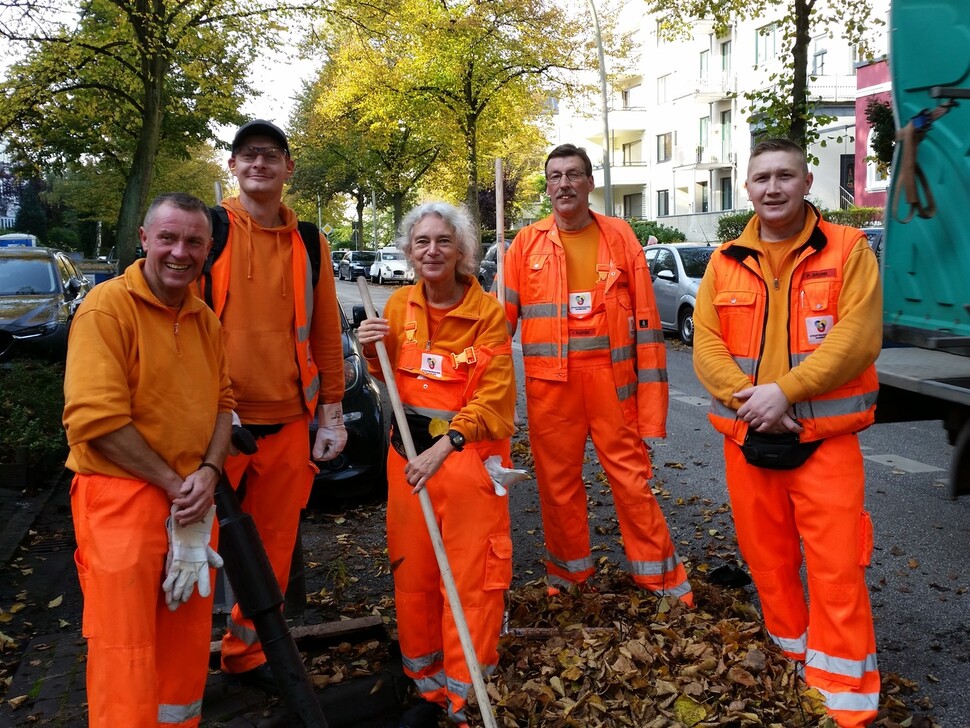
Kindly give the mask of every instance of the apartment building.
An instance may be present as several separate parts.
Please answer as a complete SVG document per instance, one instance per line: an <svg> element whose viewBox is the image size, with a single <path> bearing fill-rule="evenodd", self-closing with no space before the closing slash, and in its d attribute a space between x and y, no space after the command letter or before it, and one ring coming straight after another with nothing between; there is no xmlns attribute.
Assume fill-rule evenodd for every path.
<svg viewBox="0 0 970 728"><path fill-rule="evenodd" d="M652 219L682 230L690 240L714 240L717 218L726 211L750 209L743 182L754 133L745 92L765 87L783 64L783 8L773 9L774 16L734 23L725 35L715 35L711 22L698 22L689 40L665 41L658 31L657 17L642 14L643 3L632 2L620 12L630 14L631 22L620 27L636 27L638 58L634 71L608 89L609 142L604 144L603 114L599 104L580 109L561 104L557 120L556 143L569 141L585 146L594 162L597 188L590 199L595 210L604 210L605 197L604 148L608 159L613 215ZM820 111L836 119L822 128L820 140L810 151L818 160L811 199L822 207L833 208L853 204L857 149L855 137L858 51L841 39L819 31L809 50L809 93ZM885 49L884 37L876 31L873 42Z"/></svg>

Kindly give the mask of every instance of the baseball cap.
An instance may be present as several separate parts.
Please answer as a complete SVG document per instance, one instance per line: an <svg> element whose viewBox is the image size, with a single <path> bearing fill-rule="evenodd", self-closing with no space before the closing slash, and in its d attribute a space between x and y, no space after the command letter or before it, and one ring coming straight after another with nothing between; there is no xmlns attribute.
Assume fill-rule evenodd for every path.
<svg viewBox="0 0 970 728"><path fill-rule="evenodd" d="M260 119L255 119L239 127L232 141L232 151L235 153L247 138L253 136L266 136L275 140L286 153L288 156L290 152L286 136L282 130L274 124L268 121Z"/></svg>

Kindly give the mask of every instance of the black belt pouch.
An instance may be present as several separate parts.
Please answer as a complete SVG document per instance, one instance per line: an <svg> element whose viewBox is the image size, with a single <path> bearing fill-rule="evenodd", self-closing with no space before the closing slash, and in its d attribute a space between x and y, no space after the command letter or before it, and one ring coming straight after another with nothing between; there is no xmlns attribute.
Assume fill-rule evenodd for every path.
<svg viewBox="0 0 970 728"><path fill-rule="evenodd" d="M778 470L789 470L797 468L804 464L820 445L821 441L805 443L800 442L797 433L773 434L760 433L749 429L741 449L746 461L750 464L762 468Z"/></svg>

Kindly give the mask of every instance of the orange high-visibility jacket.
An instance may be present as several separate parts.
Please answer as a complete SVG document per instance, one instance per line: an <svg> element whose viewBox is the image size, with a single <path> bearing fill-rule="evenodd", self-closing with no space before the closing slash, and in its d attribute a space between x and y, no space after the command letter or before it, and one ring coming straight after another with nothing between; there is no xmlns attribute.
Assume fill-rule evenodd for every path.
<svg viewBox="0 0 970 728"><path fill-rule="evenodd" d="M727 367L743 373L743 378L754 384L777 382L793 403L795 416L804 429L799 440L807 442L860 431L873 423L878 384L874 363L881 339L881 311L878 279L873 260L856 260L847 265L850 256L872 257L864 236L859 230L826 222L809 203L804 242L798 245L780 280L790 282L786 290L773 291L759 263L758 216L754 217L740 238L721 246L713 255L698 293L694 357L695 367L703 384L715 394L709 417L716 429L739 444L743 442L748 425L738 417L730 392L744 387L719 391L718 382L728 380ZM767 347L787 346L788 372L766 372L761 369ZM768 331L768 312L771 306L787 306L787 331ZM806 396L791 395L801 387ZM720 333L711 334L711 326Z"/></svg>
<svg viewBox="0 0 970 728"><path fill-rule="evenodd" d="M614 382L620 402L636 396L638 416L638 430L641 437L665 437L668 394L665 346L651 281L642 247L628 224L622 220L590 212L600 231L600 245L607 248L608 264L598 267L600 279L605 281L605 302ZM550 216L521 230L516 236L505 257L506 312L513 334L521 318L523 357L526 376L561 382L567 381L569 347L568 324L568 295L565 253L554 218Z"/></svg>
<svg viewBox="0 0 970 728"><path fill-rule="evenodd" d="M293 343L295 351L295 360L299 368L300 386L306 407L311 413L315 412L321 385L317 361L320 353L312 348L311 332L314 315L336 318L337 310L320 312L314 309L315 303L320 303L311 280L311 268L305 245L315 244L319 241L303 241L296 226L294 216L293 227L288 233L291 243L291 264L294 313L294 330ZM247 229L239 217L237 210L224 204L229 215L230 223L225 247L213 265L211 272L212 297L214 312L221 320L229 292L231 263L236 234ZM331 378L339 384L340 396L323 397L325 402L339 401L343 391L342 360L339 371ZM250 376L265 377L264 362L253 361L258 370L250 372ZM331 346L340 353L339 327L330 327L335 329ZM232 361L233 378L239 377L245 362ZM318 286L324 288L322 279ZM330 256L324 255L322 259L326 260Z"/></svg>

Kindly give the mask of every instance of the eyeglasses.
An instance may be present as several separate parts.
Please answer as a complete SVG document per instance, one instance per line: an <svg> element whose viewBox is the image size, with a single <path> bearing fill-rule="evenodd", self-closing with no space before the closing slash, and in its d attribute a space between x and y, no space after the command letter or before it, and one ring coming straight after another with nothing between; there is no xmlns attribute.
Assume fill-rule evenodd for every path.
<svg viewBox="0 0 970 728"><path fill-rule="evenodd" d="M569 170L565 174L558 172L554 172L547 175L547 183L555 185L561 183L564 177L570 182L577 182L587 177L585 172L577 170Z"/></svg>
<svg viewBox="0 0 970 728"><path fill-rule="evenodd" d="M271 146L262 147L250 146L246 146L241 148L235 153L236 158L245 163L251 163L255 161L261 155L266 163L277 163L283 160L287 153L282 148Z"/></svg>

